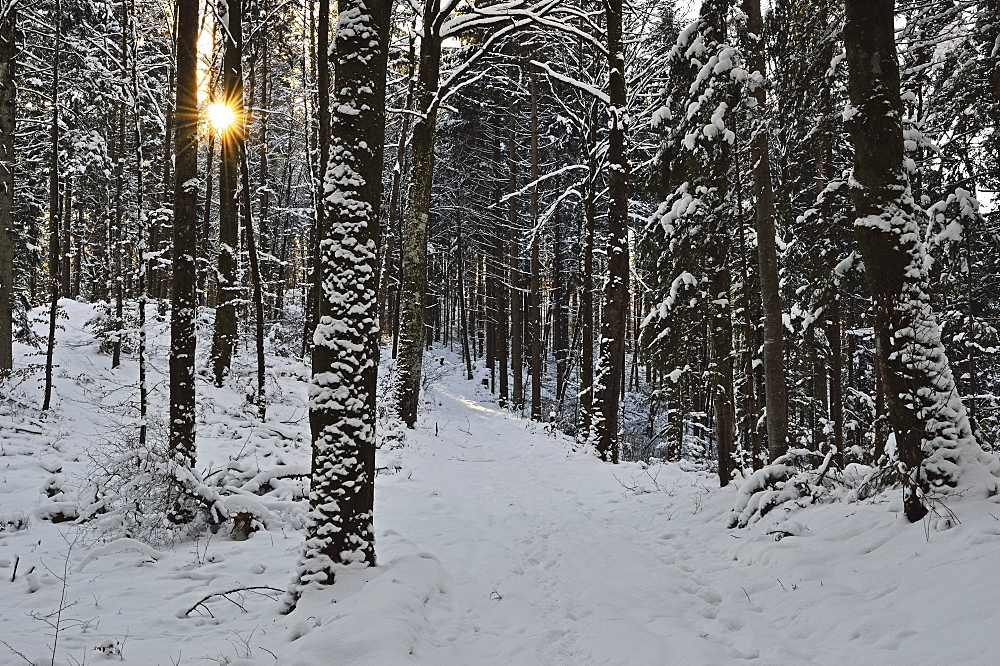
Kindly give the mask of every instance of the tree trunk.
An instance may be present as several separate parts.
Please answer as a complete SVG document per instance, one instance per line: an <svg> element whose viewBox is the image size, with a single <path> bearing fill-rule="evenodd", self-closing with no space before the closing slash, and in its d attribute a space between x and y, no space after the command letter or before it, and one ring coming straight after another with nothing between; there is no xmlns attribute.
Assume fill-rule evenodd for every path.
<svg viewBox="0 0 1000 666"><path fill-rule="evenodd" d="M510 291L509 303L511 332L511 366L513 379L511 407L516 411L521 411L524 406L523 361L523 296L521 290L521 277L518 227L519 223L519 214L517 198L514 194L517 190L517 172L516 131L517 109L516 98L512 97L509 109L508 138L508 204Z"/></svg>
<svg viewBox="0 0 1000 666"><path fill-rule="evenodd" d="M836 449L835 461L841 470L844 466L843 401L842 372L843 363L840 297L836 294L832 304L830 314L829 335L831 350L830 397L830 412L833 428L833 438L831 443Z"/></svg>
<svg viewBox="0 0 1000 666"><path fill-rule="evenodd" d="M199 14L199 0L177 0L177 50L174 143L174 198L171 329L169 455L172 461L180 467L193 468L195 463L195 397L195 364L197 296L196 256L198 219L197 210L199 186L198 179L198 113L197 85ZM181 520L186 517L179 512L174 520Z"/></svg>
<svg viewBox="0 0 1000 666"><path fill-rule="evenodd" d="M736 430L734 396L734 375L732 353L732 318L729 303L731 284L730 272L726 266L726 252L724 248L715 248L713 266L717 269L712 273L710 289L714 301L710 306L711 317L709 335L710 371L717 451L718 471L721 487L727 486L732 477L732 456L734 448Z"/></svg>
<svg viewBox="0 0 1000 666"><path fill-rule="evenodd" d="M530 212L532 228L530 239L530 283L529 306L531 394L531 419L537 421L541 420L542 351L541 308L540 296L541 280L540 244L541 234L539 211L539 194L537 181L539 177L538 138L538 97L536 76L532 75L530 79L531 102L530 115L530 150L532 186L530 204Z"/></svg>
<svg viewBox="0 0 1000 666"><path fill-rule="evenodd" d="M591 442L592 434L594 358L594 290L593 286L594 268L594 245L596 210L595 201L596 195L597 164L596 159L597 105L592 103L589 112L587 127L587 137L583 147L585 159L588 167L582 208L583 216L581 234L582 265L580 303L578 316L581 333L581 351L580 396L578 441L581 445Z"/></svg>
<svg viewBox="0 0 1000 666"><path fill-rule="evenodd" d="M759 407L757 399L756 381L754 368L755 344L754 315L750 293L750 278L747 236L743 222L743 208L742 181L737 163L736 176L736 194L737 200L736 213L739 224L743 292L744 324L744 369L747 418L747 428L749 432L751 461L751 468L757 470L762 467L761 454L762 444L759 424Z"/></svg>
<svg viewBox="0 0 1000 666"><path fill-rule="evenodd" d="M216 304L215 298L209 298L207 291L209 284L209 256L211 224L212 202L214 195L214 186L213 169L215 150L215 133L210 133L206 159L205 174L206 180L205 201L199 239L199 262L197 266L198 284L197 289L199 294L200 302L213 308Z"/></svg>
<svg viewBox="0 0 1000 666"><path fill-rule="evenodd" d="M124 104L118 106L116 117L117 127L117 139L114 143L114 177L115 181L114 212L111 228L109 249L112 253L112 293L114 300L114 320L115 336L113 346L111 368L116 368L120 365L123 329L123 256L124 207L123 196L124 182L123 173L126 149L125 140L126 133ZM63 276L64 290L68 287L68 275ZM123 58L125 47L124 41L126 37L123 32L122 39ZM64 254L70 249L66 246Z"/></svg>
<svg viewBox="0 0 1000 666"><path fill-rule="evenodd" d="M497 337L495 345L499 377L498 396L498 404L504 408L509 407L509 377L508 354L509 318L509 290L507 286L507 263L503 236L499 227L492 235L492 248L495 286L494 290L496 306L495 310L497 319L495 328ZM494 142L494 164L499 168L502 162L501 141L499 131ZM501 181L498 177L494 182L494 207L500 211L501 195Z"/></svg>
<svg viewBox="0 0 1000 666"><path fill-rule="evenodd" d="M941 340L941 331L927 296L926 252L903 165L902 109L896 47L894 37L894 0L846 0L845 41L849 71L849 96L855 113L848 123L855 149L852 197L857 214L855 233L864 262L867 282L873 301L877 359L883 375L889 420L896 439L897 455L904 468L904 512L914 522L928 513L921 494L956 486L962 471L962 451L976 446Z"/></svg>
<svg viewBox="0 0 1000 666"><path fill-rule="evenodd" d="M568 301L570 278L565 266L563 227L563 221L558 208L555 213L554 228L552 297L553 307L553 350L556 363L556 402L562 404L567 382L569 346L568 317L569 306Z"/></svg>
<svg viewBox="0 0 1000 666"><path fill-rule="evenodd" d="M14 139L16 124L16 87L15 83L17 18L15 4L9 4L5 14L0 17L0 374L13 368L12 345L12 315L14 295L14 225L13 214L14 180L13 173L14 151Z"/></svg>
<svg viewBox="0 0 1000 666"><path fill-rule="evenodd" d="M411 113L402 113L401 127L396 148L396 154L391 179L388 207L388 215L386 232L383 241L383 247L379 293L379 316L381 335L386 338L395 331L391 329L387 308L388 304L389 280L394 249L402 178L402 173L410 127ZM414 33L410 31L407 65L407 93L404 107L407 112L412 108L415 81L414 74ZM399 290L397 285L397 300Z"/></svg>
<svg viewBox="0 0 1000 666"><path fill-rule="evenodd" d="M602 319L599 368L595 383L596 406L594 424L595 446L599 457L606 461L618 463L618 416L625 357L625 332L629 300L628 193L628 178L629 168L626 148L628 115L622 40L623 0L606 0L607 45L610 74L609 96L611 117L608 140L609 182L608 235L608 276L605 286L605 299Z"/></svg>
<svg viewBox="0 0 1000 666"><path fill-rule="evenodd" d="M779 278L775 234L775 209L770 164L769 135L762 118L755 128L751 144L751 158L754 163L753 178L756 201L755 214L758 266L764 321L763 365L765 382L766 418L768 438L768 457L772 461L787 451L788 401L784 362L784 351L782 306L779 291ZM759 0L745 0L743 9L747 16L747 30L750 35L748 60L751 70L765 74L765 58L763 40L764 28ZM766 113L766 86L758 85L753 92L759 113Z"/></svg>
<svg viewBox="0 0 1000 666"><path fill-rule="evenodd" d="M266 402L265 379L266 371L264 347L265 327L262 286L263 282L257 246L258 234L253 227L248 158L245 142L242 138L239 142L242 188L242 202L244 227L247 239L247 248L251 272L252 288L252 297L255 314L255 340L257 383L254 402L257 408L258 417L262 422L266 416Z"/></svg>
<svg viewBox="0 0 1000 666"><path fill-rule="evenodd" d="M474 379L473 372L472 359L469 342L469 321L466 304L464 260L464 249L461 216L458 221L457 256L457 287L459 291L459 300L462 354L466 366L467 380Z"/></svg>
<svg viewBox="0 0 1000 666"><path fill-rule="evenodd" d="M219 235L216 314L211 355L215 385L222 387L230 370L234 348L237 340L237 303L240 288L237 277L237 257L240 231L239 206L237 196L240 172L239 166L241 147L245 139L245 116L242 62L242 0L228 0L226 18L229 30L224 30L223 85L223 103L231 109L236 119L232 126L220 129L220 174Z"/></svg>
<svg viewBox="0 0 1000 666"><path fill-rule="evenodd" d="M56 0L55 5L53 72L51 99L52 106L51 147L49 182L49 231L50 235L49 256L50 301L48 340L46 352L45 383L42 411L50 409L53 384L53 358L55 343L57 314L60 284L60 208L59 175L60 102L59 77L61 62L61 1Z"/></svg>
<svg viewBox="0 0 1000 666"><path fill-rule="evenodd" d="M373 517L375 462L375 414L378 359L378 249L384 143L385 81L392 0L340 0L329 162L326 166L326 227L320 232L321 276L310 395L310 421L313 445L311 488L306 540L290 607L306 585L333 583L335 569L343 565L375 564Z"/></svg>
<svg viewBox="0 0 1000 666"><path fill-rule="evenodd" d="M132 131L136 154L136 207L138 263L137 303L138 325L138 361L140 412L139 435L139 446L144 447L147 442L148 425L147 421L148 405L147 366L146 296L146 229L147 219L143 208L144 178L144 156L142 136L142 119L138 113L132 113L133 124ZM132 88L131 95L134 110L138 108L136 102L140 97L138 69L138 44L135 27L136 13L135 0L130 0L129 9L125 12L131 53L130 72ZM82 255L82 248L78 248L76 256Z"/></svg>
<svg viewBox="0 0 1000 666"><path fill-rule="evenodd" d="M433 172L437 106L435 100L438 88L441 53L441 41L437 33L437 21L440 10L440 0L424 0L424 28L420 48L420 58L415 95L416 107L419 113L413 127L411 176L405 216L400 344L397 366L396 405L400 419L411 429L415 426L420 392L424 343L427 336L425 321L425 301L427 294L427 255L428 229Z"/></svg>

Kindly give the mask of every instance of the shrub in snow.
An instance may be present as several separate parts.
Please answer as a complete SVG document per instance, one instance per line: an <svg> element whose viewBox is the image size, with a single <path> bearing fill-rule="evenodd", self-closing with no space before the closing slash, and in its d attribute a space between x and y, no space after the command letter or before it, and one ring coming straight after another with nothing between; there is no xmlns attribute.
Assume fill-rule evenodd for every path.
<svg viewBox="0 0 1000 666"><path fill-rule="evenodd" d="M121 352L127 354L133 354L138 346L138 323L136 315L131 308L124 309L122 319L118 320L110 304L104 303L95 310L95 315L85 323L85 327L89 328L93 334L95 339L99 341L99 348L102 354L112 354L116 340L121 340Z"/></svg>
<svg viewBox="0 0 1000 666"><path fill-rule="evenodd" d="M826 496L834 482L829 473L833 455L832 450L825 455L802 449L793 449L770 464L755 472L745 481L739 490L729 522L729 527L747 527L779 506L800 507ZM812 465L820 460L818 467Z"/></svg>
<svg viewBox="0 0 1000 666"><path fill-rule="evenodd" d="M166 440L154 429L150 429L146 446L139 447L135 430L125 430L90 451L91 465L87 475L88 482L79 493L79 521L92 529L99 540L130 537L152 544L167 544L209 528L215 530L227 515L219 494L202 482L200 476L193 470L182 468L168 458ZM187 524L175 523L169 519L179 502L193 519ZM176 497L177 489L182 489L182 498Z"/></svg>

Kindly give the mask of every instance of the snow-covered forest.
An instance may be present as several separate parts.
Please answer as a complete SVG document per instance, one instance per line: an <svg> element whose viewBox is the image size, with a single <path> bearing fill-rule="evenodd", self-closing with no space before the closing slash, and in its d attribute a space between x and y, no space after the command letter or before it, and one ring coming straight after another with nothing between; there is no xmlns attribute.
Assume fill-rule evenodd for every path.
<svg viewBox="0 0 1000 666"><path fill-rule="evenodd" d="M334 664L997 663L1000 518L1000 0L480 0L0 0L0 664Z"/></svg>

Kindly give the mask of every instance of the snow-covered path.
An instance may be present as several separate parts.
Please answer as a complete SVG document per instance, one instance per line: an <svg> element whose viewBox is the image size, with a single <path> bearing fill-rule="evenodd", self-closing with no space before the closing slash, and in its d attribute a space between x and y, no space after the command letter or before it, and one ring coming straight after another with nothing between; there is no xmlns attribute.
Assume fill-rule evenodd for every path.
<svg viewBox="0 0 1000 666"><path fill-rule="evenodd" d="M971 491L946 500L962 522L941 532L936 524L910 525L902 516L897 491L864 503L835 502L771 516L743 531L725 527L737 489L718 489L716 477L675 463L646 469L636 464L609 465L572 450L570 440L500 409L480 384L446 372L426 397L421 420L400 450L380 452L379 466L399 471L379 475L376 484L377 567L341 572L335 586L306 594L293 614L281 615L270 588L287 588L301 547L301 481L287 480L261 499L271 507L266 529L239 543L224 532L150 553L128 546L103 549L47 517L87 479L90 451L107 437L108 403L119 403L135 367L110 373L83 324L90 306L69 303L70 319L58 351L57 416L43 422L0 405L0 634L0 664L23 663L13 650L50 664L53 610L66 603L55 663L78 663L110 656L130 664L395 664L714 664L748 660L771 664L824 663L999 663L1000 505ZM239 391L202 386L198 466L217 470L232 463L251 476L277 469L305 469L309 448L302 367L275 357L273 369L280 383L266 425L246 419ZM25 380L21 402L36 397ZM219 593L254 587L257 592ZM774 530L792 535L776 541Z"/></svg>
<svg viewBox="0 0 1000 666"><path fill-rule="evenodd" d="M598 463L567 461L567 442L539 434L537 427L447 391L441 391L442 412L468 420L437 425L450 436L424 438L419 462L412 466L412 483L386 484L379 489L384 513L427 540L417 544L434 552L451 575L445 590L428 608L428 625L434 632L418 645L413 656L433 662L500 662L511 659L529 663L680 660L686 658L715 661L736 655L720 644L739 621L723 611L722 594L695 574L689 550L698 548L668 516L635 509L636 498L624 498L624 487ZM693 635L702 637L695 642L675 640ZM713 557L702 552L703 567Z"/></svg>
<svg viewBox="0 0 1000 666"><path fill-rule="evenodd" d="M797 535L775 541L772 522L739 532L725 527L735 490L719 490L713 477L667 465L650 475L637 465L610 466L571 452L569 440L547 436L538 426L497 409L471 382L453 380L436 392L437 409L410 440L402 472L378 485L377 523L389 540L399 537L442 565L442 578L425 592L408 657L424 663L719 663L746 659L774 663L922 663L931 654L948 654L950 661L987 662L1000 640L988 638L999 587L988 572L994 565L1000 530L986 522L931 534L902 520L895 502L866 506L836 504L811 508L809 527L790 519L780 527ZM941 617L962 616L960 629ZM955 643L955 630L971 640Z"/></svg>

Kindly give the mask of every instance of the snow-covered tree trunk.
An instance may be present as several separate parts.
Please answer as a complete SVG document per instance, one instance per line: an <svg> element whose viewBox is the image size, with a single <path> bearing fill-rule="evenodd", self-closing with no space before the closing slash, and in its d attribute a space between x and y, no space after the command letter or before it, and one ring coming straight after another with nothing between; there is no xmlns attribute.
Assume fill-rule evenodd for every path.
<svg viewBox="0 0 1000 666"><path fill-rule="evenodd" d="M195 463L195 318L197 310L196 273L196 252L198 217L198 157L197 42L199 30L199 0L177 0L177 50L174 143L174 199L171 326L169 455L172 462L183 467L192 468Z"/></svg>
<svg viewBox="0 0 1000 666"><path fill-rule="evenodd" d="M884 381L889 419L904 477L904 510L909 520L917 520L927 513L921 494L956 486L962 470L962 448L975 445L965 408L960 400L941 339L941 331L927 295L928 261L904 166L899 73L894 35L894 0L847 0L845 31L851 105L846 112L856 154L851 192L857 214L855 233L864 262L867 282L873 299L877 357Z"/></svg>
<svg viewBox="0 0 1000 666"><path fill-rule="evenodd" d="M14 240L13 213L14 180L13 176L14 138L16 115L15 59L16 55L16 1L3 4L6 10L0 18L0 371L12 369L12 328Z"/></svg>
<svg viewBox="0 0 1000 666"><path fill-rule="evenodd" d="M313 445L307 537L289 602L289 608L308 585L332 583L338 566L375 564L373 517L375 462L375 411L379 332L377 299L379 219L381 203L387 49L392 0L340 0L336 36L336 59L330 152L324 183L325 227L319 230L321 280L313 354L313 372L310 390L310 421Z"/></svg>
<svg viewBox="0 0 1000 666"><path fill-rule="evenodd" d="M600 353L594 389L595 396L593 426L594 440L598 455L604 460L618 463L618 416L625 358L625 341L629 299L628 190L628 159L626 149L628 114L622 36L623 0L607 0L606 7L608 62L610 71L609 90L610 125L608 139L609 185L608 232L608 276L604 288L605 298L601 328Z"/></svg>
<svg viewBox="0 0 1000 666"><path fill-rule="evenodd" d="M762 357L765 381L766 421L768 440L768 455L770 462L787 452L788 400L784 362L784 335L775 234L775 208L770 165L769 132L762 118L758 118L759 125L755 127L751 145L751 159L753 163L753 185L756 201L755 209L758 267L764 318L764 340ZM766 113L765 58L763 39L764 28L759 0L746 0L742 7L748 18L747 25L749 40L747 59L751 72L760 73L753 90L758 115Z"/></svg>
<svg viewBox="0 0 1000 666"><path fill-rule="evenodd" d="M598 176L596 156L597 108L596 103L592 103L588 115L586 138L583 157L588 167L582 205L582 222L580 231L582 282L578 319L581 335L580 403L579 414L578 442L584 446L590 440L593 408L594 330L594 297L593 290L595 221L596 215L596 181Z"/></svg>
<svg viewBox="0 0 1000 666"><path fill-rule="evenodd" d="M403 273L400 295L401 305L400 342L397 360L397 382L395 398L399 417L411 428L415 425L419 402L425 337L425 301L427 289L427 251L429 215L434 166L434 150L437 106L434 102L438 87L441 52L441 41L437 34L437 18L440 11L440 0L426 0L424 7L424 27L421 43L415 94L416 109L419 114L414 123L411 143L412 163L407 203L404 216Z"/></svg>
<svg viewBox="0 0 1000 666"><path fill-rule="evenodd" d="M211 356L216 386L222 386L230 369L233 352L237 339L237 310L235 302L238 298L237 255L239 240L239 207L237 192L240 177L239 160L244 137L244 91L242 61L242 0L228 0L220 5L221 29L224 46L223 67L223 103L232 110L236 120L228 127L220 129L219 222L219 244L217 278L217 304Z"/></svg>

